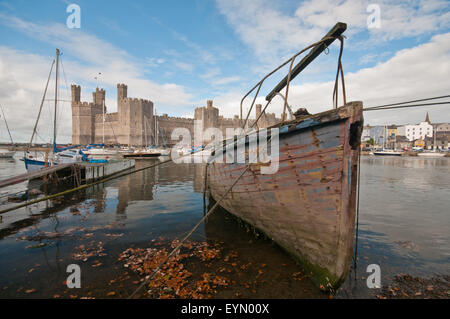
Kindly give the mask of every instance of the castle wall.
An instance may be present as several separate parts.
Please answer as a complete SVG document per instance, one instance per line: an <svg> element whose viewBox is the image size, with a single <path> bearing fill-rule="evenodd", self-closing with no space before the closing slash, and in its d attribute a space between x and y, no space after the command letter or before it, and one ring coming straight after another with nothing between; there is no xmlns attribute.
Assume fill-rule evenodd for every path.
<svg viewBox="0 0 450 319"><path fill-rule="evenodd" d="M95 130L95 115L102 112L101 106L97 106L92 103L82 102L76 102L72 104L72 144L88 144L94 142Z"/></svg>
<svg viewBox="0 0 450 319"><path fill-rule="evenodd" d="M166 113L161 116L156 116L158 125L160 129L159 136L159 144L163 145L165 140L166 146L172 146L176 144L180 141L180 138L173 140L171 138L172 133L175 128L184 128L188 129L193 139L194 135L194 119L190 118L174 117L169 117Z"/></svg>
<svg viewBox="0 0 450 319"><path fill-rule="evenodd" d="M123 84L117 84L118 112L106 114L105 91L97 88L93 95L93 103L80 102L81 90L80 86L72 85L72 144L78 144L103 143L103 110L105 114L105 124L104 128L105 144L115 144L135 146L156 145L156 135L155 118L158 129L158 144L172 146L178 143L180 138L172 139L172 131L177 128L187 128L191 135L191 143L197 145L209 142L201 140L194 141L194 130L195 120L199 121L203 130L214 127L219 128L225 138L227 129L240 127L239 117L225 118L219 115L219 109L213 106L213 100L207 100L207 106L195 108L194 118L171 117L166 114L159 116L154 116L154 107L153 102L143 99L129 98L127 94L127 86ZM259 128L275 124L279 121L272 112L262 116L258 123ZM256 105L256 114L261 113L261 105ZM248 124L253 125L254 120L250 120Z"/></svg>
<svg viewBox="0 0 450 319"><path fill-rule="evenodd" d="M121 144L140 146L148 145L153 137L154 125L152 124L153 114L153 103L147 100L130 98L123 98L121 102L119 110L120 118L119 122L122 128L120 136Z"/></svg>
<svg viewBox="0 0 450 319"><path fill-rule="evenodd" d="M121 134L121 127L119 124L119 117L117 112L113 113L105 114L105 144L124 144L126 143L121 143L117 136ZM98 144L102 143L103 139L103 128L102 121L103 115L98 113L95 118L95 132L97 132L94 143Z"/></svg>

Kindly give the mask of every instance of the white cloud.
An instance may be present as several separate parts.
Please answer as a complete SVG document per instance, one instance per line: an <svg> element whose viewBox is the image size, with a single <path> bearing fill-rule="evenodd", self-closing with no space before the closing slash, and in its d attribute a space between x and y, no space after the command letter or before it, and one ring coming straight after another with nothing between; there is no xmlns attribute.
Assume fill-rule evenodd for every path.
<svg viewBox="0 0 450 319"><path fill-rule="evenodd" d="M91 101L92 97L88 90L96 85L95 74L102 73L99 85L113 90L107 90L107 98L114 97L111 101L115 101L115 87L117 83L127 83L129 96L149 99L159 106L182 106L191 105L192 95L182 86L172 83L158 83L146 79L144 74L146 61L140 61L125 51L93 35L85 33L79 30L72 30L61 24L44 25L28 22L15 17L6 16L0 13L0 23L19 31L35 39L41 40L61 49L63 53L62 58L68 84L75 83L82 85L83 100ZM1 74L0 101L14 108L13 112L18 112L7 117L11 119L11 126L20 141L31 133L36 114L27 112L33 107L38 107L50 66L52 52L46 57L29 54L1 46L0 55ZM66 137L61 142L70 141L71 131L70 125L65 125L60 128L62 137ZM70 123L70 107L65 115L64 123ZM107 109L113 111L118 108L114 104ZM69 55L77 57L78 61L68 59ZM156 59L155 63L164 63L163 59ZM66 93L66 99L71 97ZM22 120L24 114L28 117Z"/></svg>
<svg viewBox="0 0 450 319"><path fill-rule="evenodd" d="M39 107L47 78L50 68L50 60L37 55L31 54L20 53L12 49L0 47L0 83L2 83L0 90L0 102L4 108L6 116L14 141L28 141L31 136L32 131L38 112ZM39 128L39 134L48 137L52 126L52 119L50 115L51 109L51 102L47 101L42 114L42 124ZM47 99L51 99L54 94L53 86L49 86ZM72 120L64 114L64 123ZM9 139L5 133L1 137L3 141ZM43 141L38 138L39 143ZM2 128L2 131L6 132L6 130Z"/></svg>
<svg viewBox="0 0 450 319"><path fill-rule="evenodd" d="M218 67L211 67L213 68L209 68L207 72L200 75L201 78L205 79L209 79L217 77L220 73L221 75L221 69Z"/></svg>
<svg viewBox="0 0 450 319"><path fill-rule="evenodd" d="M245 1L237 0L217 0L218 8L246 45L255 52L262 62L279 60L309 44L318 40L338 21L345 22L349 25L346 35L350 36L368 30L372 39L378 41L386 41L409 36L416 36L442 30L450 26L449 2L436 0L418 1L377 1L381 10L381 28L367 29L367 19L370 13L366 11L368 6L373 1L365 0L313 0L305 1L299 4L294 14L288 14L276 9L272 1L266 0Z"/></svg>
<svg viewBox="0 0 450 319"><path fill-rule="evenodd" d="M145 60L146 64L150 67L156 67L165 62L165 59L161 58L154 58L149 57L145 58Z"/></svg>
<svg viewBox="0 0 450 319"><path fill-rule="evenodd" d="M215 85L223 85L232 83L240 81L242 79L238 76L231 76L229 77L219 78L212 80L212 84Z"/></svg>
<svg viewBox="0 0 450 319"><path fill-rule="evenodd" d="M345 74L345 80L347 95L347 101L363 101L365 107L449 94L450 82L450 33L434 36L429 42L412 48L399 51L390 59L371 68L365 68L353 73ZM418 122L424 119L426 112L429 111L432 122L450 122L449 105L418 108L365 112L365 122L372 124L385 124L394 123L401 124ZM300 107L306 107L312 114L332 108L332 94L334 82L318 82L290 86L289 101L294 110ZM215 105L220 108L220 113L229 116L239 113L239 106L243 93L232 91L215 98ZM268 112L274 112L279 116L282 111L282 99L276 98L268 108ZM251 101L251 97L244 105L244 114ZM262 95L256 102L264 105L264 99ZM338 104L343 105L341 96Z"/></svg>
<svg viewBox="0 0 450 319"><path fill-rule="evenodd" d="M124 30L115 20L109 19L102 17L100 17L99 20L100 22L117 35L124 37L128 36L130 34Z"/></svg>
<svg viewBox="0 0 450 319"><path fill-rule="evenodd" d="M182 70L186 72L192 72L194 70L194 66L192 64L179 61L175 61L174 64L176 67L177 68Z"/></svg>

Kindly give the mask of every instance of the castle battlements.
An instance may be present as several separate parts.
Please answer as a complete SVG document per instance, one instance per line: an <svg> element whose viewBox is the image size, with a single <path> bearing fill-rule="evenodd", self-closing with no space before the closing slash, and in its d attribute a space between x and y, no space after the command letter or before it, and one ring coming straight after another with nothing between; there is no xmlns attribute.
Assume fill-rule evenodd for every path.
<svg viewBox="0 0 450 319"><path fill-rule="evenodd" d="M183 120L188 121L193 121L194 119L195 118L178 117L169 116L166 114L161 115L163 116L155 116L159 119L167 121L172 121L170 120L177 121Z"/></svg>
<svg viewBox="0 0 450 319"><path fill-rule="evenodd" d="M123 100L123 101L139 103L154 103L151 101L146 99L138 98L127 98L129 97L121 99Z"/></svg>
<svg viewBox="0 0 450 319"><path fill-rule="evenodd" d="M105 114L105 121L108 122L117 121L118 119L118 112L114 112L116 113L109 113ZM96 123L99 122L101 123L103 118L103 114L101 113L95 115L95 121Z"/></svg>
<svg viewBox="0 0 450 319"><path fill-rule="evenodd" d="M72 102L72 107L91 107L91 108L95 106L96 105L92 102Z"/></svg>

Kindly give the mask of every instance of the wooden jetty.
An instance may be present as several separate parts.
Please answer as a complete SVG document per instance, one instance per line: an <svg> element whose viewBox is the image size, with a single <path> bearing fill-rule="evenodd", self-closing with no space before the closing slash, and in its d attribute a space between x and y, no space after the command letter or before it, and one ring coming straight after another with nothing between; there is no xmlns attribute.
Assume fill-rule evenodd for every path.
<svg viewBox="0 0 450 319"><path fill-rule="evenodd" d="M4 180L0 181L0 188L20 183L26 181L45 177L55 175L60 177L64 176L68 176L76 174L76 178L78 178L78 184L86 183L91 181L109 176L135 166L135 161L131 158L126 160L111 160L106 163L96 163L82 162L61 164L40 169L40 170L15 176Z"/></svg>

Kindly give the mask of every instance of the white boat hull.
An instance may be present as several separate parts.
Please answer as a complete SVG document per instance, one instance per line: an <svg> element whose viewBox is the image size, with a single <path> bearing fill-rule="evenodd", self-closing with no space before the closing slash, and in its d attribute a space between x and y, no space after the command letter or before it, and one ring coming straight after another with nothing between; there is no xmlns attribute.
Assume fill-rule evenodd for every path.
<svg viewBox="0 0 450 319"><path fill-rule="evenodd" d="M374 152L372 153L376 156L402 156L402 153L401 152L397 152L393 151L392 152L384 151L376 151L378 152Z"/></svg>
<svg viewBox="0 0 450 319"><path fill-rule="evenodd" d="M117 150L99 149L90 149L82 152L84 153L84 154L92 156L107 156L116 155L120 152Z"/></svg>
<svg viewBox="0 0 450 319"><path fill-rule="evenodd" d="M15 156L15 151L6 151L2 150L1 152L0 150L0 158L13 158L14 154Z"/></svg>
<svg viewBox="0 0 450 319"><path fill-rule="evenodd" d="M423 153L418 153L418 156L425 157L443 157L447 154L444 153L430 152L421 152Z"/></svg>

